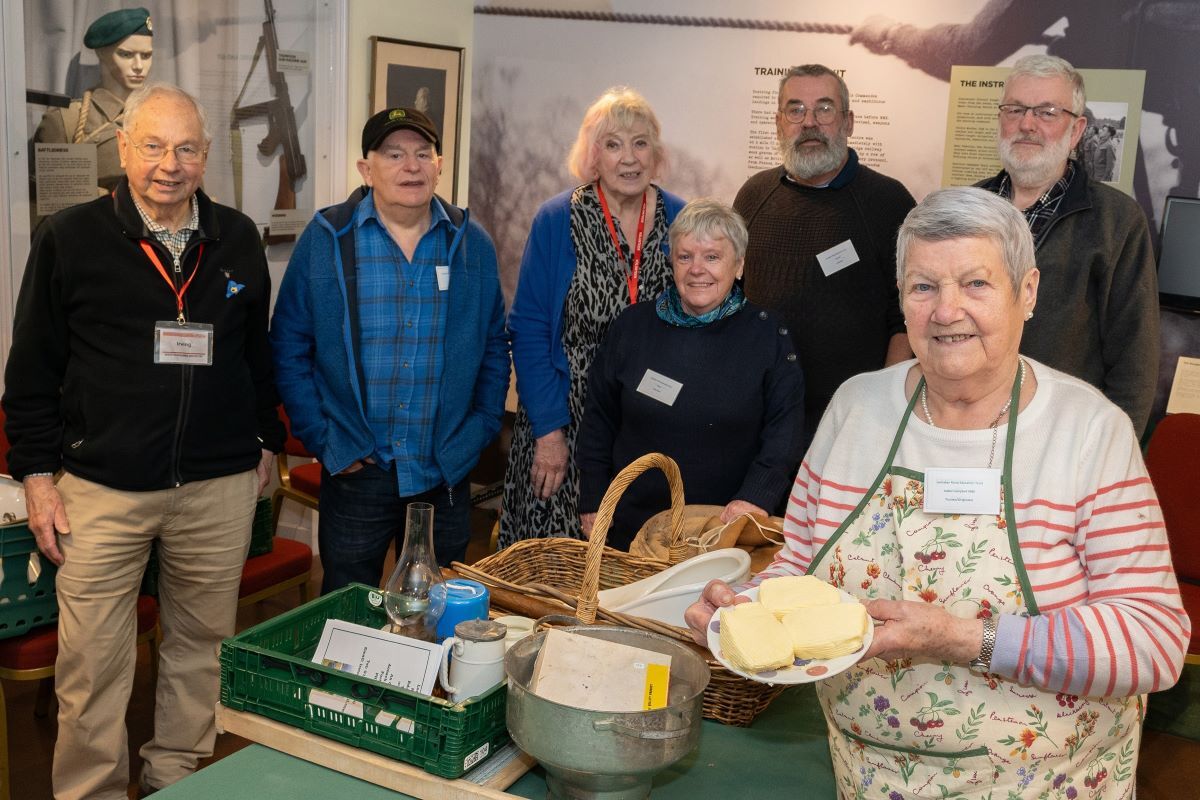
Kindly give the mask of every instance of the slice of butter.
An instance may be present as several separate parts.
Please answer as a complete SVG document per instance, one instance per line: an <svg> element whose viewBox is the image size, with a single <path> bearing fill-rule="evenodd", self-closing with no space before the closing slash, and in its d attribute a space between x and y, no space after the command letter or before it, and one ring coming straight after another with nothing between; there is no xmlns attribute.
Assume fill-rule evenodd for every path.
<svg viewBox="0 0 1200 800"><path fill-rule="evenodd" d="M793 645L782 623L761 603L751 602L724 608L721 613L719 642L721 650L726 660L742 671L755 673L791 665L793 661Z"/></svg>
<svg viewBox="0 0 1200 800"><path fill-rule="evenodd" d="M795 658L812 659L829 659L855 652L861 648L869 620L864 604L854 602L828 606L820 606L797 609L784 617L782 623L792 640Z"/></svg>
<svg viewBox="0 0 1200 800"><path fill-rule="evenodd" d="M800 608L834 605L841 602L841 594L837 588L814 576L806 575L772 578L763 581L759 588L758 600L781 620L789 613Z"/></svg>

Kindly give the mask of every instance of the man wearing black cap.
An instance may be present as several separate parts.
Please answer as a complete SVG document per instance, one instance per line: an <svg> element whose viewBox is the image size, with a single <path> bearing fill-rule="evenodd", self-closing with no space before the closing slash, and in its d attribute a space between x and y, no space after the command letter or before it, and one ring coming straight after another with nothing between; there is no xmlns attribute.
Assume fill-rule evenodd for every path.
<svg viewBox="0 0 1200 800"><path fill-rule="evenodd" d="M412 108L392 108L373 115L364 126L358 168L365 185L342 204L318 211L298 242L281 285L271 329L277 384L295 435L323 464L318 535L326 593L354 581L379 586L388 545L402 542L405 505L416 500L435 505L435 550L441 564L464 558L469 534L469 475L483 449L499 432L509 375L509 349L493 244L488 234L463 211L434 196L442 164L439 130L425 114Z"/></svg>
<svg viewBox="0 0 1200 800"><path fill-rule="evenodd" d="M34 135L34 141L41 143L91 143L97 146L97 176L101 193L109 193L124 176L119 157L116 133L121 124L125 102L130 93L144 84L147 79L152 59L152 21L146 8L114 10L97 18L87 30L82 43L95 51L100 67L100 84L85 91L81 99L73 100L67 109L51 108L44 115Z"/></svg>

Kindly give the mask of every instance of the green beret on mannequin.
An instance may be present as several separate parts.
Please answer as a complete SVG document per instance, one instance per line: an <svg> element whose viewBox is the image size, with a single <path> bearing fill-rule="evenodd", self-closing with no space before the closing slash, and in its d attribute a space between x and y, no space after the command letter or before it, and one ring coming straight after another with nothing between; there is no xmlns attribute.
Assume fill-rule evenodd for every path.
<svg viewBox="0 0 1200 800"><path fill-rule="evenodd" d="M148 10L144 8L134 8L109 12L96 19L86 31L83 42L86 47L96 49L115 44L132 35L143 35L152 36L152 24Z"/></svg>

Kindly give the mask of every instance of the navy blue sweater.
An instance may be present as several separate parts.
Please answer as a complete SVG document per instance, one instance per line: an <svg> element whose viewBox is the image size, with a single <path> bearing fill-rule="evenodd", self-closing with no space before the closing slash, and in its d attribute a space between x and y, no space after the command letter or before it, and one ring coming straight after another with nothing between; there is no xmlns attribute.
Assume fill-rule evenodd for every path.
<svg viewBox="0 0 1200 800"><path fill-rule="evenodd" d="M785 499L802 454L804 381L788 330L776 315L748 302L739 313L700 328L680 328L659 320L652 301L628 307L613 323L592 365L584 418L578 436L576 457L581 476L580 513L595 512L612 477L632 460L651 451L670 455L680 466L687 504L725 504L739 498L773 512ZM633 481L624 494L608 536L608 544L626 550L639 528L650 516L669 507L669 493L663 473L653 470ZM683 384L672 406L636 391L648 369Z"/></svg>

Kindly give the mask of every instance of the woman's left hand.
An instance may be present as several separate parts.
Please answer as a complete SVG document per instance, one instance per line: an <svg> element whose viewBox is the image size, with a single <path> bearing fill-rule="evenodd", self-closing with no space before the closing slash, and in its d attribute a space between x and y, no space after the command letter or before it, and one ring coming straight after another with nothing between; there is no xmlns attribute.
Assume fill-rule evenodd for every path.
<svg viewBox="0 0 1200 800"><path fill-rule="evenodd" d="M737 595L727 583L718 579L708 581L701 594L700 598L685 610L684 618L695 642L702 646L707 646L707 626L718 608L749 602L749 598L743 595Z"/></svg>
<svg viewBox="0 0 1200 800"><path fill-rule="evenodd" d="M873 641L863 659L878 657L884 660L919 657L965 664L979 656L982 644L983 625L980 619L964 619L952 616L943 607L915 601L871 600L865 604L870 616L883 623L875 627Z"/></svg>
<svg viewBox="0 0 1200 800"><path fill-rule="evenodd" d="M567 470L569 454L565 435L561 428L535 439L534 459L531 468L531 480L534 493L539 500L546 500L558 491L562 484Z"/></svg>
<svg viewBox="0 0 1200 800"><path fill-rule="evenodd" d="M751 503L741 500L734 500L727 504L721 514L720 519L721 523L726 524L744 514L760 515L764 517L770 516L765 510Z"/></svg>

